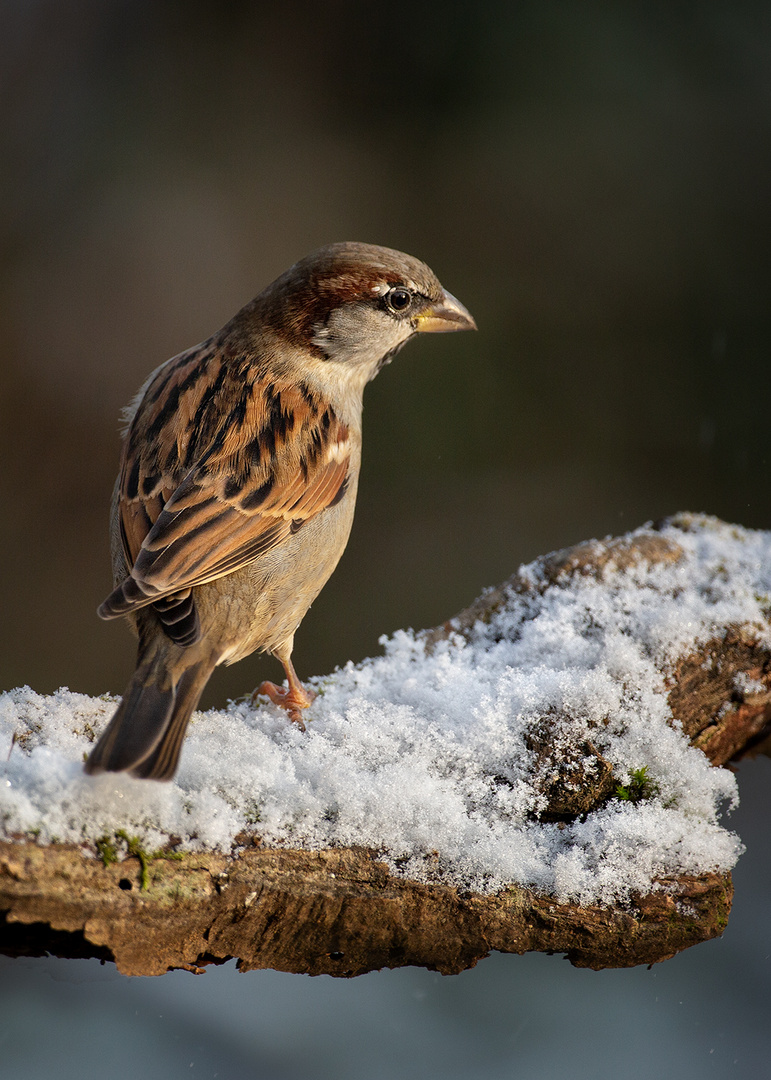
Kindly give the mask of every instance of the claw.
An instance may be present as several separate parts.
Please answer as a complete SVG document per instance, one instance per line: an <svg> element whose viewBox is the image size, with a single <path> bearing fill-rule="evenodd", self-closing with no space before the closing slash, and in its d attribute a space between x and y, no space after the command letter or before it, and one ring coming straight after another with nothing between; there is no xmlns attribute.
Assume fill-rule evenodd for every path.
<svg viewBox="0 0 771 1080"><path fill-rule="evenodd" d="M302 716L302 711L310 706L317 696L316 692L305 688L298 678L290 660L284 663L288 683L288 687L279 687L275 683L268 681L261 683L252 695L253 704L259 695L265 695L274 703L286 711L290 720L298 725L301 731L306 731Z"/></svg>
<svg viewBox="0 0 771 1080"><path fill-rule="evenodd" d="M305 725L300 711L310 706L317 695L313 692L307 691L301 686L302 695L298 696L291 688L280 687L269 681L262 682L252 696L253 701L260 695L265 695L274 703L286 711L290 720L298 725L301 731L305 731Z"/></svg>

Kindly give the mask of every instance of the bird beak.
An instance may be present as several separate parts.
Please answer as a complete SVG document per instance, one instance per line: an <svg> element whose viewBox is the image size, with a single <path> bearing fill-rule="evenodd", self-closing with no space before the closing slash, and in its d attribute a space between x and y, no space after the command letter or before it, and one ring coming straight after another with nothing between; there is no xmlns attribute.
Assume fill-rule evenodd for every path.
<svg viewBox="0 0 771 1080"><path fill-rule="evenodd" d="M416 332L445 332L477 329L475 321L464 305L448 292L444 291L441 298L424 309L416 318Z"/></svg>

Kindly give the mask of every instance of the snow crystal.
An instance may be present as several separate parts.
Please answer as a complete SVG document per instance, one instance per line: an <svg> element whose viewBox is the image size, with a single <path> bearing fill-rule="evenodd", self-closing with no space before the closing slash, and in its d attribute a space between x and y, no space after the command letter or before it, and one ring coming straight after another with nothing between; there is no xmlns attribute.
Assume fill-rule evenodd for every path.
<svg viewBox="0 0 771 1080"><path fill-rule="evenodd" d="M681 560L603 569L601 575L575 575L539 593L539 563L519 571L534 589L511 593L492 620L427 648L424 637L405 630L384 641L384 655L313 681L319 696L307 713L304 734L272 704L231 703L225 710L194 714L176 780L166 785L120 774L85 776L81 762L116 707L114 698L92 698L65 690L44 697L25 687L0 695L0 783L0 835L87 843L125 829L153 849L173 839L180 849L231 849L239 833L258 833L265 844L312 848L359 845L375 849L397 874L485 891L516 883L582 903L623 901L636 891L647 892L656 877L730 869L742 851L739 839L720 824L720 814L736 803L735 778L690 746L670 712L662 673L671 659L707 642L729 624L753 625L765 641L771 581L771 537L699 517L683 530L669 526L655 534L680 546L686 554ZM650 781L649 796L636 803L613 798L583 819L557 823L537 820L545 798L533 780L531 733L537 721L552 714L565 718L554 736L578 747L589 738L623 784L642 768Z"/></svg>

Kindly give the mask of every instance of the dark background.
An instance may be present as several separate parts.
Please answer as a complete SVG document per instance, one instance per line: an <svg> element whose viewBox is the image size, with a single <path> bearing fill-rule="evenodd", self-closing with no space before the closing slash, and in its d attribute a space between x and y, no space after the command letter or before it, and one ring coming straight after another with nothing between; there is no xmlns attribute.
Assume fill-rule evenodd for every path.
<svg viewBox="0 0 771 1080"><path fill-rule="evenodd" d="M433 3L384 7L340 2L289 4L30 1L4 5L2 44L2 234L0 416L3 642L0 685L121 692L130 672L134 646L122 626L100 624L93 612L111 585L105 519L118 459L118 416L153 366L211 333L290 263L326 241L355 238L402 248L426 260L477 317L479 334L417 341L367 390L365 460L355 530L344 560L298 635L296 665L306 676L374 652L381 632L436 624L539 553L685 509L703 510L749 526L769 527L767 349L771 318L771 8L764 4ZM227 673L207 695L210 705L247 690L278 665L253 658Z"/></svg>
<svg viewBox="0 0 771 1080"><path fill-rule="evenodd" d="M480 333L422 340L409 346L366 392L364 465L354 532L344 559L298 633L295 661L302 676L377 652L380 633L437 624L537 554L685 509L705 511L748 526L771 529L767 348L771 326L771 7L766 3L451 2L378 5L348 2L266 4L99 0L5 0L0 5L0 556L0 686L121 692L133 665L133 643L123 627L99 623L94 610L110 587L106 518L118 458L118 413L158 362L209 335L286 266L322 243L349 238L399 247L427 261L477 318ZM252 658L214 678L203 703L217 705L280 673L276 662ZM523 971L514 957L495 969L503 980ZM477 984L461 975L471 1011Z"/></svg>

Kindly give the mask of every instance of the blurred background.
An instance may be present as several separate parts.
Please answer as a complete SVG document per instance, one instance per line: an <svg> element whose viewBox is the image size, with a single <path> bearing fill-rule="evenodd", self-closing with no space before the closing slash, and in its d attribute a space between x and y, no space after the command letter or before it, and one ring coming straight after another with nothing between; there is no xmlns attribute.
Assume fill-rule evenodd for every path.
<svg viewBox="0 0 771 1080"><path fill-rule="evenodd" d="M750 526L769 529L767 347L771 325L771 6L759 1L685 3L456 0L377 6L344 0L274 3L194 0L0 0L0 549L2 556L0 686L121 692L133 666L133 641L123 626L100 623L94 611L110 587L106 513L119 458L119 412L156 364L207 336L296 259L324 243L350 238L398 247L425 260L476 316L480 332L414 342L366 391L364 470L353 534L343 561L299 632L294 662L305 677L377 652L381 633L439 623L538 554L689 508ZM259 1010L285 986L288 1022L295 994L327 1039L342 1045L351 1033L319 1019L356 1003L380 1024L367 1047L405 1030L413 993L435 993L451 1003L430 1029L444 1046L460 1011L468 1041L440 1067L448 1076L561 1075L559 1065L511 1052L497 1073L475 1051L493 1037L479 1002L527 982L560 1006L615 1010L614 1031L644 985L653 999L671 971L693 971L693 994L711 963L716 984L750 976L746 954L730 951L737 914L724 940L656 970L657 985L639 973L592 976L543 957L497 958L452 981L411 971L356 980L347 996L331 981L223 970L191 983L185 976L131 983L131 994L197 994L221 1040L230 983ZM425 1075L416 1042L414 1069L317 1068L280 1060L280 1038L266 1058L244 1050L254 1075ZM203 705L219 704L280 673L274 661L252 658L213 678ZM61 994L44 994L51 972L19 961L1 968L6 988L30 984L30 1002L54 1026ZM679 1076L714 1075L675 1029ZM747 897L766 871L756 849L742 882ZM746 1076L747 1053L724 1061L714 1076ZM767 939L751 972L769 995ZM649 1076L643 1057L618 1064L626 1076ZM757 1055L770 1048L762 1025L753 1031ZM54 976L68 984L75 967L62 962Z"/></svg>

